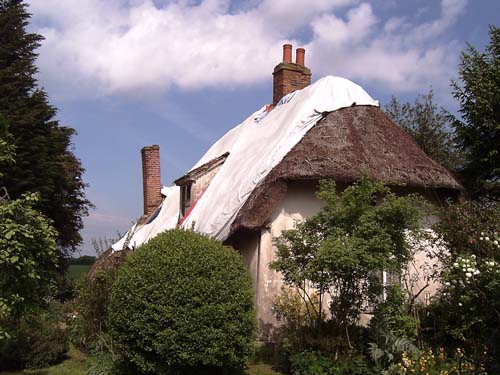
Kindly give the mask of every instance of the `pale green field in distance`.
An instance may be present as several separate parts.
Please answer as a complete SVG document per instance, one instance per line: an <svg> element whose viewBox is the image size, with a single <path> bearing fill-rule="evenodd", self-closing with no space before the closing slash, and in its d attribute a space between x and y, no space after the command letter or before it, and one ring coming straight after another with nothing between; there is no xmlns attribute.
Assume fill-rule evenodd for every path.
<svg viewBox="0 0 500 375"><path fill-rule="evenodd" d="M88 265L69 265L68 270L68 276L71 280L75 282L79 281L90 268L92 266Z"/></svg>

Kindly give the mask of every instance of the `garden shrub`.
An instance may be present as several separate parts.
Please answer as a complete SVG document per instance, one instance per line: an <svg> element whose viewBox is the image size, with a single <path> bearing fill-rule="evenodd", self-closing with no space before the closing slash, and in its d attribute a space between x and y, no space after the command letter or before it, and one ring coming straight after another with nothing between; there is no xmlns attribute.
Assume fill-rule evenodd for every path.
<svg viewBox="0 0 500 375"><path fill-rule="evenodd" d="M376 340L381 333L390 333L397 337L406 338L412 340L416 340L417 329L415 317L408 312L408 305L405 294L400 285L392 285L386 289L387 293L386 299L375 307L373 315L369 323L369 328L371 336Z"/></svg>
<svg viewBox="0 0 500 375"><path fill-rule="evenodd" d="M486 375L488 374L482 366L475 364L467 359L462 349L458 348L451 356L447 356L444 349L440 348L436 353L430 349L422 351L416 356L410 356L403 353L400 363L392 367L387 373L390 375L402 375L406 374L423 375Z"/></svg>
<svg viewBox="0 0 500 375"><path fill-rule="evenodd" d="M333 361L329 358L317 352L304 352L295 354L290 357L291 367L291 371L292 375L329 375L331 374L330 370L334 365Z"/></svg>
<svg viewBox="0 0 500 375"><path fill-rule="evenodd" d="M67 332L54 317L47 313L44 313L37 316L30 316L15 321L11 321L11 326L16 327L11 332L10 338L1 340L0 343L0 370L14 370L30 368L41 368L49 366L56 363L62 359L69 349L69 342Z"/></svg>
<svg viewBox="0 0 500 375"><path fill-rule="evenodd" d="M322 318L320 322L318 318L319 303L317 293L312 293L308 296L293 288L283 287L281 293L276 298L273 305L273 312L280 325L275 330L273 336L281 355L285 357L285 362L290 365L289 357L298 353L313 351L327 356L342 353L348 353L354 350L363 351L363 347L359 345L366 329L359 325L351 328L351 347L345 338L342 329L333 321L327 318L325 311L321 312Z"/></svg>
<svg viewBox="0 0 500 375"><path fill-rule="evenodd" d="M190 231L170 230L156 237L130 255L119 270L112 292L109 313L110 331L119 355L143 373L165 374L188 373L192 372L197 374L212 371L219 374L243 367L252 351L255 335L255 313L253 303L253 291L249 274L240 255L230 248L205 236Z"/></svg>
<svg viewBox="0 0 500 375"><path fill-rule="evenodd" d="M58 258L56 244L56 238L57 234L50 221L34 208L40 203L40 197L36 194L26 194L15 200L0 200L0 339L10 336L9 327L2 322L19 319L44 306L53 292L54 280L58 266L57 262Z"/></svg>
<svg viewBox="0 0 500 375"><path fill-rule="evenodd" d="M303 351L305 352L295 354L290 357L291 365L291 374L294 375L371 375L380 374L379 370L368 364L362 356L352 356L334 359L333 358L314 351Z"/></svg>
<svg viewBox="0 0 500 375"><path fill-rule="evenodd" d="M101 352L96 354L87 356L86 358L87 370L87 375L109 375L113 374L114 364L113 357L111 353L107 352Z"/></svg>
<svg viewBox="0 0 500 375"><path fill-rule="evenodd" d="M445 207L440 213L441 221L435 225L437 240L447 249L436 254L443 266L439 276L441 287L427 311L424 322L427 339L432 341L436 346L442 346L450 350L462 348L474 363L483 364L489 373L500 374L500 205L484 204L473 202L466 202Z"/></svg>
<svg viewBox="0 0 500 375"><path fill-rule="evenodd" d="M331 180L320 181L319 191L316 196L324 202L323 208L315 215L300 223L293 229L284 231L276 241L276 260L270 263L270 267L282 273L284 285L296 288L311 302L311 293L317 294L316 313L316 326L321 325L325 317L322 313L323 302L329 300L329 319L345 339L347 349L344 354L348 353L356 344L353 336L365 307L369 305L376 306L383 291L382 279L376 276L382 270L392 273L400 272L414 256L415 248L408 238L419 239L424 235L420 223L426 205L422 198L416 195L396 196L388 187L365 176L341 192L337 192L336 183Z"/></svg>
<svg viewBox="0 0 500 375"><path fill-rule="evenodd" d="M417 321L415 317L409 313L409 304L407 300L407 296L400 285L396 284L386 288L387 293L386 299L375 307L373 314L368 326L369 343L368 344L370 357L376 364L387 368L400 361L403 352L418 353L418 349L415 344L417 337Z"/></svg>
<svg viewBox="0 0 500 375"><path fill-rule="evenodd" d="M92 278L85 277L79 287L75 304L76 312L74 321L70 324L71 336L71 341L76 347L89 353L93 353L108 349L106 346L110 345L108 331L107 322L108 310L112 287L116 277L117 267L109 267L98 271L94 274Z"/></svg>

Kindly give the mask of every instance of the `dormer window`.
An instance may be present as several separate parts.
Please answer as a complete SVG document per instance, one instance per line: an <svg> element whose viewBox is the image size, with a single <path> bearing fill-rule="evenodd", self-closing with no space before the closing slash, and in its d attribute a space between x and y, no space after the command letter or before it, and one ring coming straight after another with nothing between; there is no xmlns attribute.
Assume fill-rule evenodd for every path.
<svg viewBox="0 0 500 375"><path fill-rule="evenodd" d="M229 153L225 153L220 156L211 160L208 162L192 170L182 177L174 181L176 185L180 187L180 204L181 220L187 215L189 211L196 203L210 183L213 177L214 177L229 155Z"/></svg>

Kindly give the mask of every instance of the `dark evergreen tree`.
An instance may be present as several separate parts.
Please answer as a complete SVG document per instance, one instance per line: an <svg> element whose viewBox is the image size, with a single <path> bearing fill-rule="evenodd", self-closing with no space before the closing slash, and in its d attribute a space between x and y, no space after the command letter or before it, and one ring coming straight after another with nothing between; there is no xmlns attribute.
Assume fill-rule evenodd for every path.
<svg viewBox="0 0 500 375"><path fill-rule="evenodd" d="M433 99L433 92L431 91L427 94L421 95L416 99L414 105L408 102L401 104L394 96L384 109L384 110L391 119L409 133L428 156L450 170L455 171L461 163L462 157L455 144L453 139L453 135L451 131L447 112L443 109L438 109Z"/></svg>
<svg viewBox="0 0 500 375"><path fill-rule="evenodd" d="M35 62L37 55L36 51L43 37L26 31L30 16L27 10L27 5L21 0L0 0L0 113L9 125L15 149L15 162L3 167L3 175L0 179L0 186L5 186L11 198L15 199L27 192L39 192L40 200L37 208L53 221L54 226L58 232L57 241L61 256L67 256L82 241L79 231L82 227L82 216L86 215L90 204L84 193L85 184L82 179L83 169L80 162L71 151L71 138L75 133L74 129L60 125L55 118L56 109L49 104L46 92L38 86L35 76L37 69Z"/></svg>
<svg viewBox="0 0 500 375"><path fill-rule="evenodd" d="M460 172L461 177L473 198L483 198L490 202L495 201L500 202L500 28L491 25L489 32L490 40L483 54L469 44L467 51L462 53L459 71L460 82L452 82L453 96L458 100L460 107L459 112L462 119L450 116L456 135L457 142L466 155L466 162Z"/></svg>
<svg viewBox="0 0 500 375"><path fill-rule="evenodd" d="M3 167L13 162L13 156L14 148L12 142L12 137L8 130L8 126L5 119L0 114L0 178L3 173L2 171ZM1 197L1 191L0 194Z"/></svg>

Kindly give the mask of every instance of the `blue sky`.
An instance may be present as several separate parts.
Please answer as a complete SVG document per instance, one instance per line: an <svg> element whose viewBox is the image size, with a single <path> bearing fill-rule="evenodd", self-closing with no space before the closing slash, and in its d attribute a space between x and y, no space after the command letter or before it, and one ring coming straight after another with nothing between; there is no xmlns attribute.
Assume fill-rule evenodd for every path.
<svg viewBox="0 0 500 375"><path fill-rule="evenodd" d="M78 131L74 139L74 151L86 169L87 195L96 207L85 220L83 253L93 254L90 238L115 237L117 229L123 233L142 212L142 191L140 149L145 145L160 144L163 185L169 185L188 170L218 138L272 98L272 69L282 59L282 44L289 42L306 49L306 65L312 69L314 81L328 74L345 77L363 86L368 93L383 104L394 94L401 100L414 100L418 94L434 89L437 102L452 111L456 110L456 104L450 94L449 82L456 76L460 53L468 42L481 49L488 41L488 24L500 25L500 0L423 0L407 1L385 0L268 0L256 1L204 0L200 1L128 0L29 0L32 16L30 28L46 37L39 51L39 82L48 92L51 102L59 109L58 120Z"/></svg>

